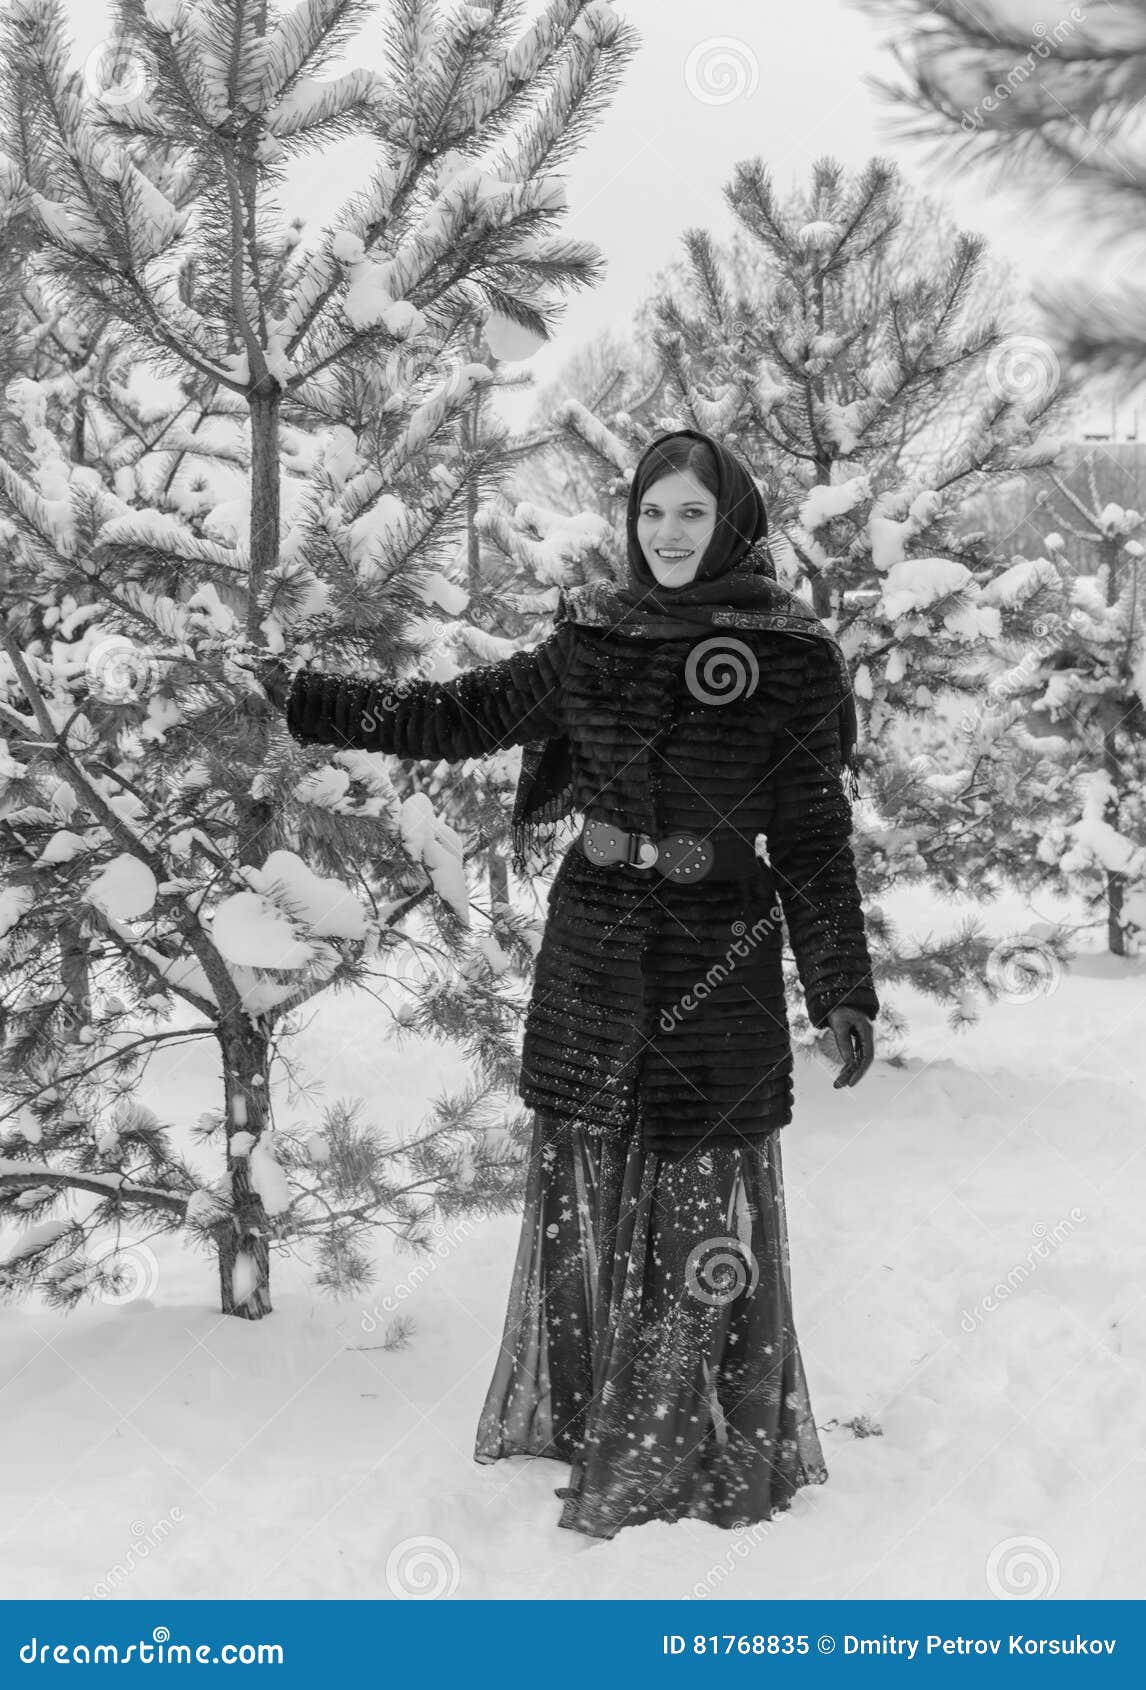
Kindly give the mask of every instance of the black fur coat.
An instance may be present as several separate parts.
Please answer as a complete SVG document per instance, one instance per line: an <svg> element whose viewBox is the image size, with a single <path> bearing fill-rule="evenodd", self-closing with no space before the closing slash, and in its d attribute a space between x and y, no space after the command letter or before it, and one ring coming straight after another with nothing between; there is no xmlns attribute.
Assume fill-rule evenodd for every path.
<svg viewBox="0 0 1146 1690"><path fill-rule="evenodd" d="M673 1156L714 1144L744 1146L792 1120L793 1066L781 962L781 911L813 1025L822 1029L838 1004L878 1014L850 839L852 810L842 784L837 716L841 680L826 644L770 630L736 629L757 660L758 682L734 702L700 703L684 680L690 640L644 641L567 621L562 604L553 633L539 646L443 682L384 683L304 670L295 677L286 725L296 740L454 762L565 733L571 739L576 810L656 836L683 829L718 843L730 830L767 848L756 869L735 881L674 882L652 869L592 863L574 843L555 872L524 1032L519 1092L525 1102L575 1119L591 1132L628 1134L639 1117L645 1146Z"/></svg>

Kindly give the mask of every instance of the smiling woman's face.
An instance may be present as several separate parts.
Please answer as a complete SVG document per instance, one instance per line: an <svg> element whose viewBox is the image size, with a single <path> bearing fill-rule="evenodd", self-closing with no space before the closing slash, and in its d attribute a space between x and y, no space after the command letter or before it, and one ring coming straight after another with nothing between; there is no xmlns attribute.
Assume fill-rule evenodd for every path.
<svg viewBox="0 0 1146 1690"><path fill-rule="evenodd" d="M717 511L717 499L691 473L680 471L664 475L649 486L639 508L637 520L637 534L645 558L654 577L659 584L669 587L686 585L693 580L715 530ZM667 553L687 553L683 558L673 559Z"/></svg>

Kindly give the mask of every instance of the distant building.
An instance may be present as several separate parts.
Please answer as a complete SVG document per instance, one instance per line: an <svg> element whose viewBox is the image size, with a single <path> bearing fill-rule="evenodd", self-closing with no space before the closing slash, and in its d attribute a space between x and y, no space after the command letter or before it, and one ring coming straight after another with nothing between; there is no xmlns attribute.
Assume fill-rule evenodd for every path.
<svg viewBox="0 0 1146 1690"><path fill-rule="evenodd" d="M1146 394L1139 390L1132 395L1089 406L1081 412L1075 437L1079 441L1136 442L1144 437L1140 432L1146 422Z"/></svg>

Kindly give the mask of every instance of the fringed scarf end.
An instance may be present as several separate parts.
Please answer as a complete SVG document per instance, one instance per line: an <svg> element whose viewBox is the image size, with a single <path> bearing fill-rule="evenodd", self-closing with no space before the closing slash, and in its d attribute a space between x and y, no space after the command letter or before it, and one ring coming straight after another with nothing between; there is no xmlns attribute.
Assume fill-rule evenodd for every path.
<svg viewBox="0 0 1146 1690"><path fill-rule="evenodd" d="M525 878L529 871L528 857L537 841L529 835L535 831L515 824L512 829L512 842L511 865L518 878Z"/></svg>
<svg viewBox="0 0 1146 1690"><path fill-rule="evenodd" d="M514 821L511 827L511 862L515 873L522 878L551 866L555 843L563 822L569 811L553 815L532 815L527 819Z"/></svg>

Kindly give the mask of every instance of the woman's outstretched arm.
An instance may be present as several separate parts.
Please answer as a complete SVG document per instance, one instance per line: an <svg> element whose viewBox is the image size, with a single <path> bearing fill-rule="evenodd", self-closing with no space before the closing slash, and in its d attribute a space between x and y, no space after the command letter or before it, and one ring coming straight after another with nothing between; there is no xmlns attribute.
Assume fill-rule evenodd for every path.
<svg viewBox="0 0 1146 1690"><path fill-rule="evenodd" d="M773 820L766 830L767 845L810 1020L815 1028L827 1028L830 1011L843 1005L858 1008L874 1019L880 1004L874 989L854 857L850 843L853 814L841 778L842 764L837 717L842 688L831 652L821 640L812 641L801 700L778 737L769 770L774 796Z"/></svg>
<svg viewBox="0 0 1146 1690"><path fill-rule="evenodd" d="M390 753L406 758L457 761L561 734L561 689L570 646L571 624L561 622L541 645L441 682L425 680L391 683L303 669L296 674L287 700L286 717L288 730L299 741Z"/></svg>

